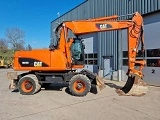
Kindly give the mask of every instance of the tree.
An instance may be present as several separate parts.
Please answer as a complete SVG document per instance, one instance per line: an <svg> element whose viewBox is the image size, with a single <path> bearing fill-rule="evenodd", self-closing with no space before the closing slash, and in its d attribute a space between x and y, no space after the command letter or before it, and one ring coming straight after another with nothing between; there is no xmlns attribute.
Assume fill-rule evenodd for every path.
<svg viewBox="0 0 160 120"><path fill-rule="evenodd" d="M16 43L15 46L16 44L16 49L13 50L25 50L25 48L23 44L21 43Z"/></svg>
<svg viewBox="0 0 160 120"><path fill-rule="evenodd" d="M18 28L10 28L6 30L6 37L8 41L8 43L10 43L12 47L13 50L23 50L24 48L25 39L24 41L25 34L26 33L22 30Z"/></svg>
<svg viewBox="0 0 160 120"><path fill-rule="evenodd" d="M0 38L0 52L5 53L7 51L8 47L8 45L7 40L6 40L2 38Z"/></svg>

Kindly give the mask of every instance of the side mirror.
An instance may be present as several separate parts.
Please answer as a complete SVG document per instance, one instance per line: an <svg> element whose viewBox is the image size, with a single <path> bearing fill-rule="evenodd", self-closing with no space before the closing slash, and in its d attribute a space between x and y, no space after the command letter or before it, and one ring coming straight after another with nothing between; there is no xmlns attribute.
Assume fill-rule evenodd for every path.
<svg viewBox="0 0 160 120"><path fill-rule="evenodd" d="M55 47L53 43L51 43L49 47L50 52L51 51L55 50Z"/></svg>
<svg viewBox="0 0 160 120"><path fill-rule="evenodd" d="M85 46L83 42L82 44L82 48L85 49Z"/></svg>

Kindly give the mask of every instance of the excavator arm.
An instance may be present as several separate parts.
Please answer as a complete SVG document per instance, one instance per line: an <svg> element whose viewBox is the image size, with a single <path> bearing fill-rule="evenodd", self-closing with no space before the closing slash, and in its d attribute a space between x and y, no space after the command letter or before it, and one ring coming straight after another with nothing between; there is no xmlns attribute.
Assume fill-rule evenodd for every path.
<svg viewBox="0 0 160 120"><path fill-rule="evenodd" d="M146 85L147 87L146 83L144 83L142 79L143 75L142 69L144 68L146 61L144 60L136 60L136 55L138 51L138 48L141 42L141 50L144 51L144 44L143 25L143 19L141 15L137 12L135 14L134 12L132 19L130 20L118 20L116 19L120 17L115 15L114 16L106 17L101 18L84 20L70 21L66 21L62 23L58 26L56 30L56 34L59 33L59 41L58 48L64 52L67 56L68 66L71 67L72 60L70 51L70 47L72 43L75 40L71 39L68 45L68 32L69 30L72 31L75 36L83 35L85 34L99 32L109 31L114 30L127 29L128 31L128 73L127 71L128 79L129 79L126 84L122 89L118 89L117 92L118 93L122 95L126 94L127 93L129 95L128 91L135 85L133 84L144 84L140 87L143 89L142 86L143 86L145 90L143 91L147 92ZM142 93L133 92L130 94L135 95L142 95L144 92ZM135 64L137 64L139 65L139 69L135 69ZM131 81L130 85L128 85L130 81Z"/></svg>
<svg viewBox="0 0 160 120"><path fill-rule="evenodd" d="M139 44L141 43L142 47L141 47L143 52L144 50L144 46L143 27L143 19L141 15L137 12L136 12L133 17L132 20L125 20L121 21L115 20L119 17L118 16L106 17L94 19L86 20L72 21L68 22L64 22L59 25L59 28L58 26L56 32L57 34L60 29L60 41L59 48L63 51L65 52L66 50L66 46L68 39L68 30L71 30L75 36L83 35L86 34L90 33L107 31L123 29L128 29L128 63L129 70L127 74L132 73L134 73L142 77L143 76L142 71L141 73L143 67L145 64L145 60L140 61L136 61L136 56L138 49ZM135 67L135 63L141 64L140 65L140 70L138 71L134 69ZM69 54L68 56L70 56Z"/></svg>

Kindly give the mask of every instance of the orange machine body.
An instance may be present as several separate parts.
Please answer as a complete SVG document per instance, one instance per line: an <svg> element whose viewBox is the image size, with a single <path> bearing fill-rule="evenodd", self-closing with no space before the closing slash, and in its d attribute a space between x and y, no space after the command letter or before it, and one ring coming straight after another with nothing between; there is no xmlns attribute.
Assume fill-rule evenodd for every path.
<svg viewBox="0 0 160 120"><path fill-rule="evenodd" d="M57 44L55 47L54 45L52 49L45 49L26 51L19 51L15 53L14 60L14 70L21 70L42 71L60 71L71 70L84 67L84 48L82 42L78 42L79 39L78 36L81 35L90 33L107 31L123 29L128 29L128 74L132 73L137 74L137 75L142 77L143 76L142 69L143 68L145 64L145 60L140 61L136 61L136 56L140 42L141 42L142 47L142 51L144 48L143 42L144 44L143 30L143 19L141 15L137 12L133 15L133 16L132 20L115 20L119 17L115 15L114 16L98 18L94 19L83 20L71 21L65 21L59 25L56 29L57 39ZM73 32L73 34L78 37L76 39L72 38L68 38L68 32L69 30ZM135 63L139 63L139 70L135 69ZM79 52L81 51L82 56L81 54L75 51L76 48L78 51L78 47L81 47ZM74 58L82 59L80 60L76 60L79 62L75 62ZM75 58L74 57L73 57L75 53ZM77 44L75 41L77 40ZM75 46L72 45L75 44Z"/></svg>
<svg viewBox="0 0 160 120"><path fill-rule="evenodd" d="M49 49L45 49L37 50L39 49L35 50L37 49L30 51L19 51L15 53L14 60L15 61L14 64L14 69L17 70L37 70L35 71L39 70L41 71L50 70L48 71L53 70L66 70L67 68L66 69L67 60L63 52L58 50L50 51Z"/></svg>

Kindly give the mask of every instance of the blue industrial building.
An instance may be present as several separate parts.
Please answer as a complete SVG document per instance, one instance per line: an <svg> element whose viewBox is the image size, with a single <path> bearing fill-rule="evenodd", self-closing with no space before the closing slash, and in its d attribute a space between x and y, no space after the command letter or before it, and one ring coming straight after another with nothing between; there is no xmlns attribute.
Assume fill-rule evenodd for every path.
<svg viewBox="0 0 160 120"><path fill-rule="evenodd" d="M63 21L74 20L94 18L106 16L117 15L124 15L133 13L137 11L143 15L144 21L145 46L146 50L145 51L145 59L148 61L143 71L145 75L144 79L148 84L160 86L160 0L86 0L86 1L64 14L51 22L51 41L53 44L55 39L54 30L57 26L57 22L60 23ZM109 79L116 80L126 80L127 64L126 62L128 57L124 55L127 51L127 41L126 30L114 30L116 31L102 32L89 34L81 36L84 40L84 44L86 45L85 54L85 68L93 72L97 73L101 76ZM120 19L129 19L131 16L125 16ZM137 56L137 59L142 59L142 56Z"/></svg>

